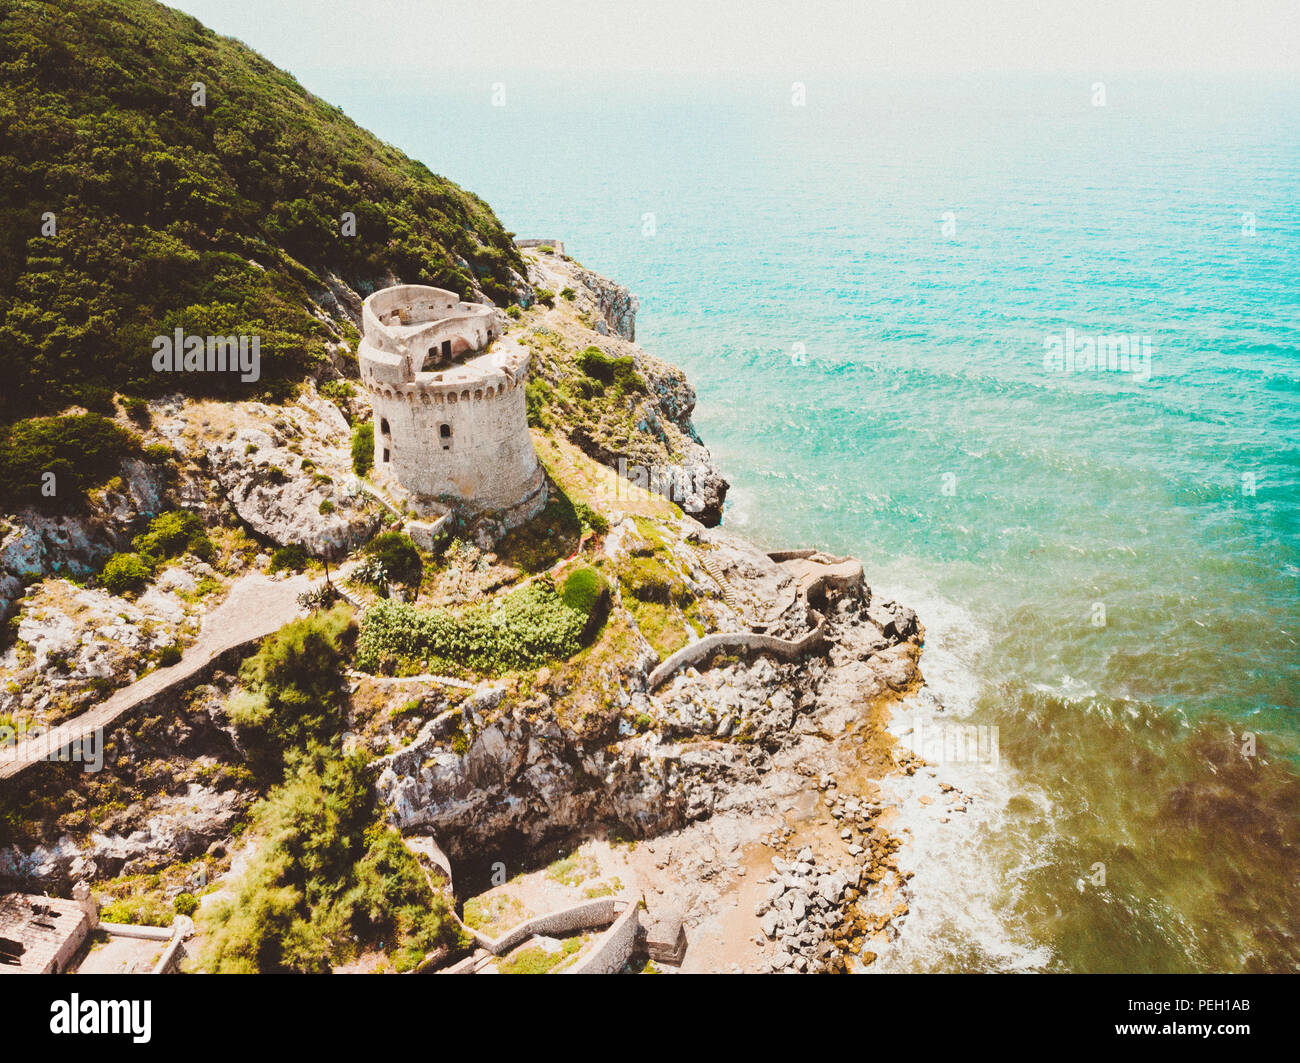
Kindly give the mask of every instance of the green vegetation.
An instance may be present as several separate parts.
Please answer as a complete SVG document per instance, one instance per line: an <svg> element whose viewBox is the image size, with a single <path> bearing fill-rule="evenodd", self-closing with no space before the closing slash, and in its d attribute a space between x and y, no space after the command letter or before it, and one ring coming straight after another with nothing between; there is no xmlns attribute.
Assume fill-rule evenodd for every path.
<svg viewBox="0 0 1300 1063"><path fill-rule="evenodd" d="M508 893L498 893L469 899L464 903L463 920L467 926L493 937L497 936L526 919L530 914L519 899Z"/></svg>
<svg viewBox="0 0 1300 1063"><path fill-rule="evenodd" d="M516 304L511 304L506 308L506 312L509 317L514 320L518 320L521 318L522 314L521 308Z"/></svg>
<svg viewBox="0 0 1300 1063"><path fill-rule="evenodd" d="M468 946L443 894L434 892L396 831L384 825L369 786L363 757L355 755L311 763L309 757L296 764L293 774L254 808L252 829L263 841L232 899L217 902L200 913L206 940L199 962L204 969L218 973L295 972L322 973L357 953L360 942L383 940L399 972L412 969L430 952L440 948L456 954Z"/></svg>
<svg viewBox="0 0 1300 1063"><path fill-rule="evenodd" d="M9 512L28 504L46 509L64 511L75 508L84 501L86 490L104 484L117 474L123 458L140 453L138 440L108 418L95 413L30 419L0 430L0 507ZM46 473L54 473L53 496L43 491ZM4 337L0 328L0 367L4 360ZM6 376L7 386L0 394L9 394L13 376ZM0 104L0 130L3 126L3 104ZM1 225L0 240L4 239Z"/></svg>
<svg viewBox="0 0 1300 1063"><path fill-rule="evenodd" d="M546 874L547 878L565 885L576 887L584 881L599 875L599 866L594 856L575 852L554 862L548 866Z"/></svg>
<svg viewBox="0 0 1300 1063"><path fill-rule="evenodd" d="M306 568L310 562L310 558L305 548L299 543L290 543L273 550L268 568L270 572L274 573L285 570L299 572Z"/></svg>
<svg viewBox="0 0 1300 1063"><path fill-rule="evenodd" d="M322 500L318 507L318 513L321 515L329 515L333 513L336 507L330 499L327 498Z"/></svg>
<svg viewBox="0 0 1300 1063"><path fill-rule="evenodd" d="M344 719L344 689L341 677L343 656L356 633L349 607L338 607L291 623L263 642L257 653L242 664L239 675L243 690L230 698L225 708L259 776L278 777L287 755L294 750L319 751L337 741Z"/></svg>
<svg viewBox="0 0 1300 1063"><path fill-rule="evenodd" d="M111 594L119 596L140 593L152 578L152 568L137 553L119 553L111 556L105 564L99 578L101 585Z"/></svg>
<svg viewBox="0 0 1300 1063"><path fill-rule="evenodd" d="M581 935L564 939L560 949L553 952L548 951L537 945L524 946L505 959L497 962L497 969L502 974L546 974L579 951L585 940Z"/></svg>
<svg viewBox="0 0 1300 1063"><path fill-rule="evenodd" d="M552 309L555 304L555 293L548 289L542 289L540 288L535 291L536 303Z"/></svg>
<svg viewBox="0 0 1300 1063"><path fill-rule="evenodd" d="M364 477L373 469L374 456L374 426L372 421L365 421L354 428L351 444L351 457L353 469L357 476Z"/></svg>
<svg viewBox="0 0 1300 1063"><path fill-rule="evenodd" d="M528 424L532 427L547 427L546 407L549 403L553 388L546 382L539 379L526 384L525 389L527 418Z"/></svg>
<svg viewBox="0 0 1300 1063"><path fill-rule="evenodd" d="M582 524L598 535L605 535L609 529L608 520L598 511L586 503L579 501L574 507L576 513Z"/></svg>
<svg viewBox="0 0 1300 1063"><path fill-rule="evenodd" d="M154 395L178 388L214 396L284 395L327 356L326 343L346 340L348 329L313 317L309 292L323 288L326 271L359 283L388 273L469 295L474 281L500 303L510 300L510 273L523 267L512 241L486 204L366 132L244 45L211 32L193 18L147 0L67 0L4 5L0 47L0 131L5 179L0 185L0 379L0 423L77 404L106 413L114 393ZM263 369L257 385L241 384L236 373L155 373L151 365L151 339L181 327L190 335L258 335Z"/></svg>
<svg viewBox="0 0 1300 1063"><path fill-rule="evenodd" d="M579 354L576 361L579 368L586 376L603 384L612 384L621 392L645 392L647 388L645 382L636 371L634 360L631 356L611 357L595 346L589 346Z"/></svg>
<svg viewBox="0 0 1300 1063"><path fill-rule="evenodd" d="M122 399L122 407L127 416L140 427L147 428L151 422L151 414L147 401L137 396L131 396Z"/></svg>
<svg viewBox="0 0 1300 1063"><path fill-rule="evenodd" d="M405 534L395 530L380 533L365 546L365 554L376 559L382 569L382 577L385 582L418 588L423 575L423 564L416 544Z"/></svg>
<svg viewBox="0 0 1300 1063"><path fill-rule="evenodd" d="M100 918L103 922L165 927L172 924L176 911L154 894L133 892L125 896L116 898L103 905L100 910Z"/></svg>
<svg viewBox="0 0 1300 1063"><path fill-rule="evenodd" d="M202 519L195 513L183 509L160 514L151 521L146 532L135 537L132 544L137 552L155 567L167 560L188 553L204 561L211 561L215 555L215 548L207 535Z"/></svg>
<svg viewBox="0 0 1300 1063"><path fill-rule="evenodd" d="M561 292L561 297L568 301L573 301L576 297L576 293L574 289L566 286Z"/></svg>
<svg viewBox="0 0 1300 1063"><path fill-rule="evenodd" d="M374 671L420 667L427 661L432 669L458 672L466 668L492 674L517 669L537 667L551 660L568 658L578 651L588 617L566 606L549 578L542 577L508 595L471 607L459 616L385 600L368 609L362 621L356 660L359 668Z"/></svg>
<svg viewBox="0 0 1300 1063"><path fill-rule="evenodd" d="M561 597L566 606L585 617L589 617L596 608L605 592L604 581L596 570L589 565L575 570L568 575L563 586Z"/></svg>
<svg viewBox="0 0 1300 1063"><path fill-rule="evenodd" d="M351 382L340 379L323 381L318 387L318 393L327 399L343 407L355 393L355 389Z"/></svg>
<svg viewBox="0 0 1300 1063"><path fill-rule="evenodd" d="M182 651L178 645L172 644L163 647L158 651L157 658L158 665L161 667L170 667L180 662L182 658Z"/></svg>
<svg viewBox="0 0 1300 1063"><path fill-rule="evenodd" d="M186 892L181 892L174 900L173 905L176 913L183 916L192 917L199 907L199 901L193 894Z"/></svg>

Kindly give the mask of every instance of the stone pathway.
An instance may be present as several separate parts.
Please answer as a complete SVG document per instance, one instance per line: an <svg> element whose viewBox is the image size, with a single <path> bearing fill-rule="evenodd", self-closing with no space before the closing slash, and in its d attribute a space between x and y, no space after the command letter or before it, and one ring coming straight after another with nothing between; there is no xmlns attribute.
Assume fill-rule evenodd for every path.
<svg viewBox="0 0 1300 1063"><path fill-rule="evenodd" d="M218 657L239 646L249 644L279 629L302 614L297 597L312 586L312 578L305 573L279 581L261 573L251 573L235 583L225 601L205 619L198 639L184 652L178 664L158 669L114 693L96 707L52 729L49 733L0 750L0 781L9 779L55 752L71 748L98 729L106 729L143 702L193 679ZM338 583L346 577L347 565L333 574Z"/></svg>

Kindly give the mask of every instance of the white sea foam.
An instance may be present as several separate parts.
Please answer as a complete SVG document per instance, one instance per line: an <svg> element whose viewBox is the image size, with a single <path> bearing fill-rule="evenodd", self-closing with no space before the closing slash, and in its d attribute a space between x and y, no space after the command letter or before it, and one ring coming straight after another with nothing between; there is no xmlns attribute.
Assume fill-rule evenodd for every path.
<svg viewBox="0 0 1300 1063"><path fill-rule="evenodd" d="M1029 785L1000 758L949 760L910 776L892 774L882 784L882 799L899 809L890 829L904 841L898 865L915 873L909 884L909 910L897 939L885 945L871 944L878 957L872 972L979 970L1018 971L1044 969L1052 959L1050 950L1034 941L1010 914L1015 885L1022 869L1004 862L1034 859L1022 849L993 843L1006 830L1008 802L1017 795L1039 806L1045 819L1051 815L1047 795ZM895 708L890 728L903 745L913 749L927 726L964 726L974 713L982 682L976 664L985 659L992 640L973 613L946 600L922 584L880 591L916 608L927 633L921 664L927 686ZM970 798L965 812L946 813L939 782L948 783Z"/></svg>

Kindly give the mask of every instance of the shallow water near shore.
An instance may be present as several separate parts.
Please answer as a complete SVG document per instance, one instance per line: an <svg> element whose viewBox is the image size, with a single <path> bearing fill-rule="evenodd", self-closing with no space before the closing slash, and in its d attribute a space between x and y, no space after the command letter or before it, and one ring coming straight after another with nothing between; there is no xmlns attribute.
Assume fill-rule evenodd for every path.
<svg viewBox="0 0 1300 1063"><path fill-rule="evenodd" d="M508 106L492 108L490 85L441 78L364 81L339 71L302 74L304 82L379 134L483 197L519 235L563 239L575 258L635 290L641 300L637 341L685 369L700 394L695 424L732 485L725 523L770 547L812 544L862 557L870 580L917 608L930 636L921 666L953 717L999 729L1000 768L983 776L984 811L959 825L916 835L917 900L903 937L880 961L887 970L1269 971L1300 968L1300 595L1300 116L1296 84L1111 79L1106 107L1091 106L1090 78L809 84L807 107L791 107L789 76L748 83L506 80ZM1071 328L1079 340L1126 335L1151 359L1126 371L1065 372L1044 359Z"/></svg>

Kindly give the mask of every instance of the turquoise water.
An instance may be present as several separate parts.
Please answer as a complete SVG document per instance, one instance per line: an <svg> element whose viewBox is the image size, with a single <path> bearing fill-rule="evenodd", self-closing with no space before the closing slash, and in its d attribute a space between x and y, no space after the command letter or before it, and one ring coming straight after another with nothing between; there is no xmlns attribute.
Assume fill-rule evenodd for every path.
<svg viewBox="0 0 1300 1063"><path fill-rule="evenodd" d="M789 81L702 82L369 80L323 74L303 79L363 124L482 196L518 234L565 239L569 253L639 294L638 341L686 370L700 393L695 423L732 484L725 522L772 546L814 543L863 557L871 580L918 604L936 651L922 664L961 682L970 719L998 725L1011 793L975 845L982 892L1003 936L1031 948L1034 966L1073 970L1295 969L1300 966L1300 652L1300 86L1226 81L1110 80L1106 107L1093 107L1091 78L808 84L807 107L792 107ZM1064 372L1045 366L1045 342L1070 328L1080 337L1127 334L1150 343L1150 373ZM947 925L902 963L912 969L1005 967L987 929ZM1098 861L1107 865L1107 888L1079 894L1077 876ZM506 107L491 107L491 81L506 81ZM1256 735L1257 756L1242 756L1246 732Z"/></svg>

